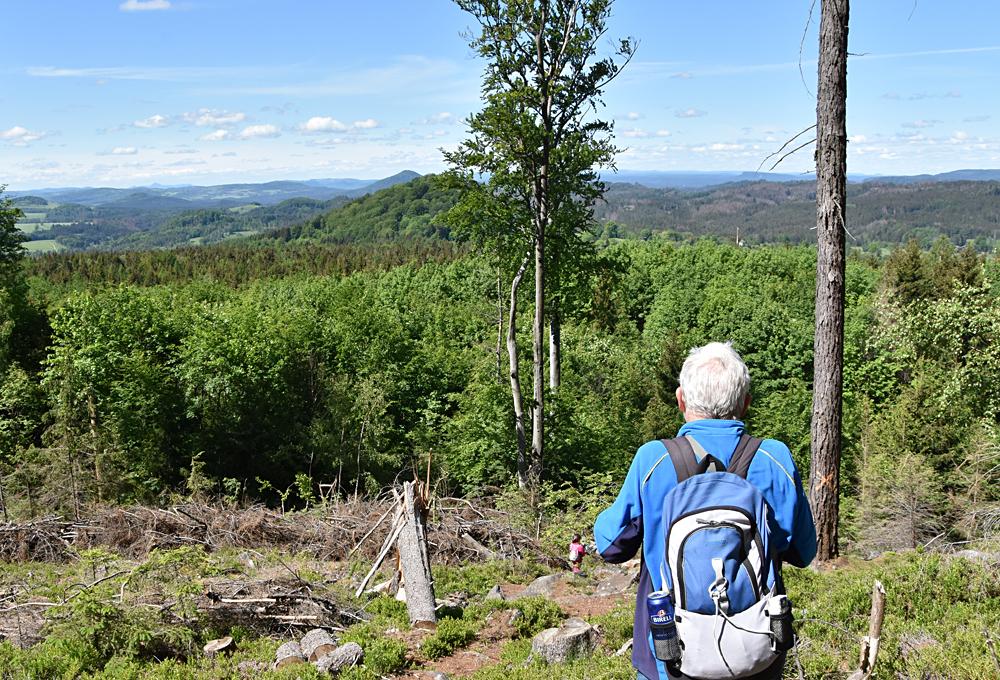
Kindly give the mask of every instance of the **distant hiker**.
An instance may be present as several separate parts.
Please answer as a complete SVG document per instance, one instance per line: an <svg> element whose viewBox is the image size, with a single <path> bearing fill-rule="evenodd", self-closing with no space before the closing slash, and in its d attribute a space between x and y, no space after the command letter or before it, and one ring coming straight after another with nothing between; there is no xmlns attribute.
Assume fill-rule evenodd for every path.
<svg viewBox="0 0 1000 680"><path fill-rule="evenodd" d="M569 545L569 560L574 574L580 574L584 556L586 553L586 548L581 542L581 535L575 532Z"/></svg>
<svg viewBox="0 0 1000 680"><path fill-rule="evenodd" d="M729 343L713 343L691 350L681 370L676 400L686 422L674 440L650 441L638 449L615 503L599 515L594 530L598 552L607 562L620 563L632 558L642 544L643 551L635 616L632 662L641 679L694 678L749 678L767 680L781 677L786 651L792 646L791 613L781 577L782 562L804 568L816 553L815 526L802 484L788 448L778 440L750 438L741 420L750 405L750 376L745 364Z"/></svg>

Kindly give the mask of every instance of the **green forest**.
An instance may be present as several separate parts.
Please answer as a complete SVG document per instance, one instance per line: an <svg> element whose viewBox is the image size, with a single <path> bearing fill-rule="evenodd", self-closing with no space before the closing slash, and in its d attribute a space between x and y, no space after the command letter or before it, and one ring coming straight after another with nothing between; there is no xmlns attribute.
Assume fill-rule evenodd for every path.
<svg viewBox="0 0 1000 680"><path fill-rule="evenodd" d="M516 456L505 355L498 353L496 275L488 257L429 242L421 247L319 246L271 250L233 247L230 257L186 258L184 251L133 255L53 255L8 265L0 420L4 506L8 516L28 517L55 510L72 514L93 501L161 503L185 490L195 469L212 495L304 506L319 483L339 483L340 494L374 493L401 474L431 465L442 492L468 494L512 484ZM681 243L624 240L600 248L564 305L562 385L548 396L544 482L582 487L622 479L636 446L675 431L681 420L671 397L686 349L716 339L731 339L750 367L753 383L752 431L788 442L801 469L808 470L815 249L805 246L738 247L711 240ZM849 260L845 362L844 527L848 550L865 553L917 546L942 533L949 540L972 538L996 529L1000 482L994 466L1000 398L994 378L998 363L995 260L942 239L924 251L913 241L884 258L857 253ZM528 338L527 318L517 332Z"/></svg>

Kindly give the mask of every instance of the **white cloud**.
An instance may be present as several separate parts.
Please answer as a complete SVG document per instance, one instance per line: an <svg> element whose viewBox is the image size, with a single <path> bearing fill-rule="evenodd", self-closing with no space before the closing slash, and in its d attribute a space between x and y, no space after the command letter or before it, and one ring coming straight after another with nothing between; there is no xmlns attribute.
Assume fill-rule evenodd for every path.
<svg viewBox="0 0 1000 680"><path fill-rule="evenodd" d="M433 125L448 124L455 122L455 116L449 112L441 112L432 115L418 123L419 124Z"/></svg>
<svg viewBox="0 0 1000 680"><path fill-rule="evenodd" d="M200 139L203 141L215 142L216 141L222 141L228 139L231 135L230 131L223 129L219 129L215 131L202 136Z"/></svg>
<svg viewBox="0 0 1000 680"><path fill-rule="evenodd" d="M706 112L695 108L687 108L689 109L681 110L677 111L675 115L680 118L691 118L702 117L708 114Z"/></svg>
<svg viewBox="0 0 1000 680"><path fill-rule="evenodd" d="M119 5L119 9L126 12L137 11L144 11L167 10L171 8L171 4L170 0L127 0Z"/></svg>
<svg viewBox="0 0 1000 680"><path fill-rule="evenodd" d="M628 138L644 138L649 136L649 133L647 131L640 128L632 128L621 131L621 136Z"/></svg>
<svg viewBox="0 0 1000 680"><path fill-rule="evenodd" d="M628 120L632 120L633 121L638 120L642 117L639 113L635 112L629 112L626 116Z"/></svg>
<svg viewBox="0 0 1000 680"><path fill-rule="evenodd" d="M680 79L689 79L693 78L693 73L686 71L681 72L672 73L671 78Z"/></svg>
<svg viewBox="0 0 1000 680"><path fill-rule="evenodd" d="M660 129L655 133L657 137L667 137L671 135L671 131L664 129Z"/></svg>
<svg viewBox="0 0 1000 680"><path fill-rule="evenodd" d="M208 109L203 108L196 112L188 112L183 114L183 119L188 122L200 127L222 127L231 126L243 122L246 118L246 114L242 112L233 112Z"/></svg>
<svg viewBox="0 0 1000 680"><path fill-rule="evenodd" d="M45 132L33 132L21 126L15 126L0 133L0 138L8 141L15 146L23 146L47 136Z"/></svg>
<svg viewBox="0 0 1000 680"><path fill-rule="evenodd" d="M317 116L311 118L301 126L302 131L310 133L336 131L342 131L347 129L347 125L331 117L321 117Z"/></svg>
<svg viewBox="0 0 1000 680"><path fill-rule="evenodd" d="M936 124L942 122L938 120L926 120L920 119L910 122L902 123L902 127L906 128L917 129L921 129L931 127Z"/></svg>
<svg viewBox="0 0 1000 680"><path fill-rule="evenodd" d="M378 127L379 123L375 120L370 118L368 119L356 121L353 123L353 127L359 129L372 129Z"/></svg>
<svg viewBox="0 0 1000 680"><path fill-rule="evenodd" d="M132 124L136 127L148 129L165 127L169 123L169 119L165 116L158 114L156 114L145 119L136 121Z"/></svg>
<svg viewBox="0 0 1000 680"><path fill-rule="evenodd" d="M864 143L868 141L868 138L864 135L859 134L853 136L848 140L852 143ZM766 140L769 141L774 141L772 140Z"/></svg>
<svg viewBox="0 0 1000 680"><path fill-rule="evenodd" d="M128 147L116 147L112 149L111 154L114 155L135 155L138 153L138 149L132 145Z"/></svg>
<svg viewBox="0 0 1000 680"><path fill-rule="evenodd" d="M266 138L272 138L280 136L280 131L277 126L270 124L263 124L261 125L255 125L247 126L239 135L241 139Z"/></svg>
<svg viewBox="0 0 1000 680"><path fill-rule="evenodd" d="M967 141L969 137L968 133L961 131L955 131L952 135L950 141L954 143L958 143Z"/></svg>

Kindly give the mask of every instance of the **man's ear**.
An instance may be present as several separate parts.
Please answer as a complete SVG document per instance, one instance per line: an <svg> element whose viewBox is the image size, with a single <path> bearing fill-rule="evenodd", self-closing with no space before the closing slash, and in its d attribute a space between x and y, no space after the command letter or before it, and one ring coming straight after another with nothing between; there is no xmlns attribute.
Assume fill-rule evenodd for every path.
<svg viewBox="0 0 1000 680"><path fill-rule="evenodd" d="M745 399L741 415L741 420L745 416L748 411L751 404L752 398L750 394L748 393Z"/></svg>
<svg viewBox="0 0 1000 680"><path fill-rule="evenodd" d="M682 389L681 387L678 387L675 392L676 402L677 400L677 406L683 415L686 411L686 404Z"/></svg>

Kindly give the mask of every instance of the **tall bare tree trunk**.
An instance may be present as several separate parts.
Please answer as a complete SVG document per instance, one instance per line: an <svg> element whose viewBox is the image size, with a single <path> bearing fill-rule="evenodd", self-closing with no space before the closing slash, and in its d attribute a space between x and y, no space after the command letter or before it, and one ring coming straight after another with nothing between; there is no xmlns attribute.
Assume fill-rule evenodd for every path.
<svg viewBox="0 0 1000 680"><path fill-rule="evenodd" d="M510 383L515 415L515 427L517 439L518 453L517 461L518 483L520 489L527 489L530 485L526 438L524 409L522 392L520 383L518 351L516 337L517 293L530 261L530 253L522 262L511 284L510 303L508 313L508 324L506 341L509 364Z"/></svg>
<svg viewBox="0 0 1000 680"><path fill-rule="evenodd" d="M846 113L849 0L822 0L818 75L816 164L817 168L817 236L818 240L815 308L814 385L811 437L810 500L817 528L818 560L829 560L838 555L839 477L841 450L845 265L846 152L847 148Z"/></svg>
<svg viewBox="0 0 1000 680"><path fill-rule="evenodd" d="M550 389L554 392L558 390L561 380L561 317L558 302L554 300L552 306L550 313L549 344L549 375Z"/></svg>
<svg viewBox="0 0 1000 680"><path fill-rule="evenodd" d="M531 454L528 471L530 491L534 500L534 493L541 478L544 440L544 369L545 363L543 342L544 338L544 270L544 223L546 211L544 205L540 209L540 223L536 237L535 249L535 306L532 333L533 337L533 389Z"/></svg>
<svg viewBox="0 0 1000 680"><path fill-rule="evenodd" d="M496 357L496 378L499 386L503 381L502 370L503 326L503 319L504 315L501 270L498 264L497 269L496 283L497 319L498 324L497 328Z"/></svg>

